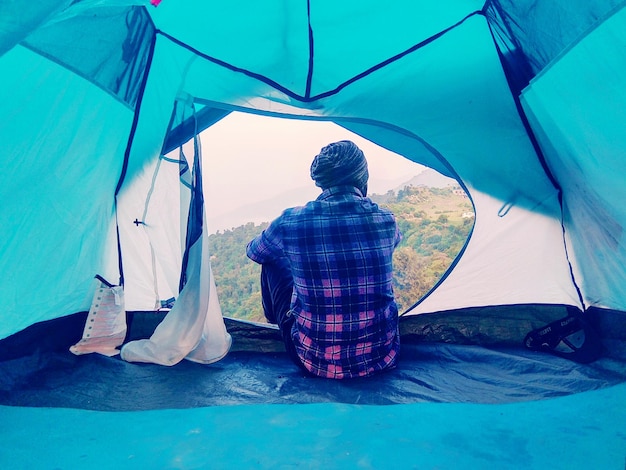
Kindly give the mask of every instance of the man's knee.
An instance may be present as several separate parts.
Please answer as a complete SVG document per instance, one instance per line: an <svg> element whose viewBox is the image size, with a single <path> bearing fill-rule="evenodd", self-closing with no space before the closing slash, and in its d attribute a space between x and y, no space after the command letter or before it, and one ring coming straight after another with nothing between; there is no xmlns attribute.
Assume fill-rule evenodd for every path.
<svg viewBox="0 0 626 470"><path fill-rule="evenodd" d="M273 262L263 264L261 270L261 283L262 303L265 316L270 323L280 324L289 310L290 306L293 288L293 279L289 265L285 257Z"/></svg>

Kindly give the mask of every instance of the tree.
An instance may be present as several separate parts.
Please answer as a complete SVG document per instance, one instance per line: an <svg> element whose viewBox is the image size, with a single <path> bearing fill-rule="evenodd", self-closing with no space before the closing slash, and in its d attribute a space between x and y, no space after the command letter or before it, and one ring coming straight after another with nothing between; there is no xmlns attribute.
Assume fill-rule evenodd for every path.
<svg viewBox="0 0 626 470"><path fill-rule="evenodd" d="M394 276L393 280L394 290L394 294L400 311L409 308L416 301L421 298L430 287L429 281L426 275L426 259L418 254L411 247L400 247L395 251L393 260L394 264Z"/></svg>
<svg viewBox="0 0 626 470"><path fill-rule="evenodd" d="M394 254L394 292L401 312L410 307L431 289L446 271L462 248L473 226L473 219L463 218L463 213L473 211L469 199L457 194L450 188L431 188L406 186L396 194L391 191L384 195L371 195L372 200L394 212L403 239ZM215 277L218 295L224 315L255 321L265 321L262 309L260 287L260 266L248 259L245 253L246 244L268 226L268 222L258 225L250 222L245 225L211 235L209 241L211 252L211 263Z"/></svg>

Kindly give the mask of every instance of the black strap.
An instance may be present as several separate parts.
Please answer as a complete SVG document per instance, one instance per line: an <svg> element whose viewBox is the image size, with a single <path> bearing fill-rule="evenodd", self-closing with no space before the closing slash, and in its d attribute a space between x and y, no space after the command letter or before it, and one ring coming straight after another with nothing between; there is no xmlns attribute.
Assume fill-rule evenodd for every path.
<svg viewBox="0 0 626 470"><path fill-rule="evenodd" d="M601 339L593 327L587 322L582 313L573 312L565 317L533 330L527 334L524 340L525 347L531 350L546 352L581 363L590 363L601 357L603 349Z"/></svg>

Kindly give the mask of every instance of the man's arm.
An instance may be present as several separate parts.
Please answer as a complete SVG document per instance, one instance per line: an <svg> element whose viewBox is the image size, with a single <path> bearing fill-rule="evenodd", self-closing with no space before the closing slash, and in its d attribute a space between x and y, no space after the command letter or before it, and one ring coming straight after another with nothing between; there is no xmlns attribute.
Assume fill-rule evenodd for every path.
<svg viewBox="0 0 626 470"><path fill-rule="evenodd" d="M402 241L403 237L403 236L399 229L397 222L395 222L395 218L394 216L395 228L395 233L394 248L398 246L398 244Z"/></svg>
<svg viewBox="0 0 626 470"><path fill-rule="evenodd" d="M284 256L280 224L280 218L275 220L260 234L248 243L246 250L247 256L252 260L260 264L280 258Z"/></svg>

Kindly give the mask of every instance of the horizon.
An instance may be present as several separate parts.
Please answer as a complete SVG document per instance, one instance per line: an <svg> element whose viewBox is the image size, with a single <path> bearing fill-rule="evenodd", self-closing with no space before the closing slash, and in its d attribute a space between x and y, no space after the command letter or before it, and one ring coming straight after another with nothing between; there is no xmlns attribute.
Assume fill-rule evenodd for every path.
<svg viewBox="0 0 626 470"><path fill-rule="evenodd" d="M326 144L341 140L351 140L362 149L367 159L370 176L369 185L369 194L383 194L424 171L426 167L379 146L329 121L313 121L262 116L238 112L234 112L201 133L201 141L203 157L205 201L210 232L232 228L250 221L244 219L247 208L253 211L277 198L281 198L282 209L274 208L258 216L272 221L283 209L303 204L319 195L321 191L310 178L309 168L313 159ZM241 224L236 222L241 217Z"/></svg>

